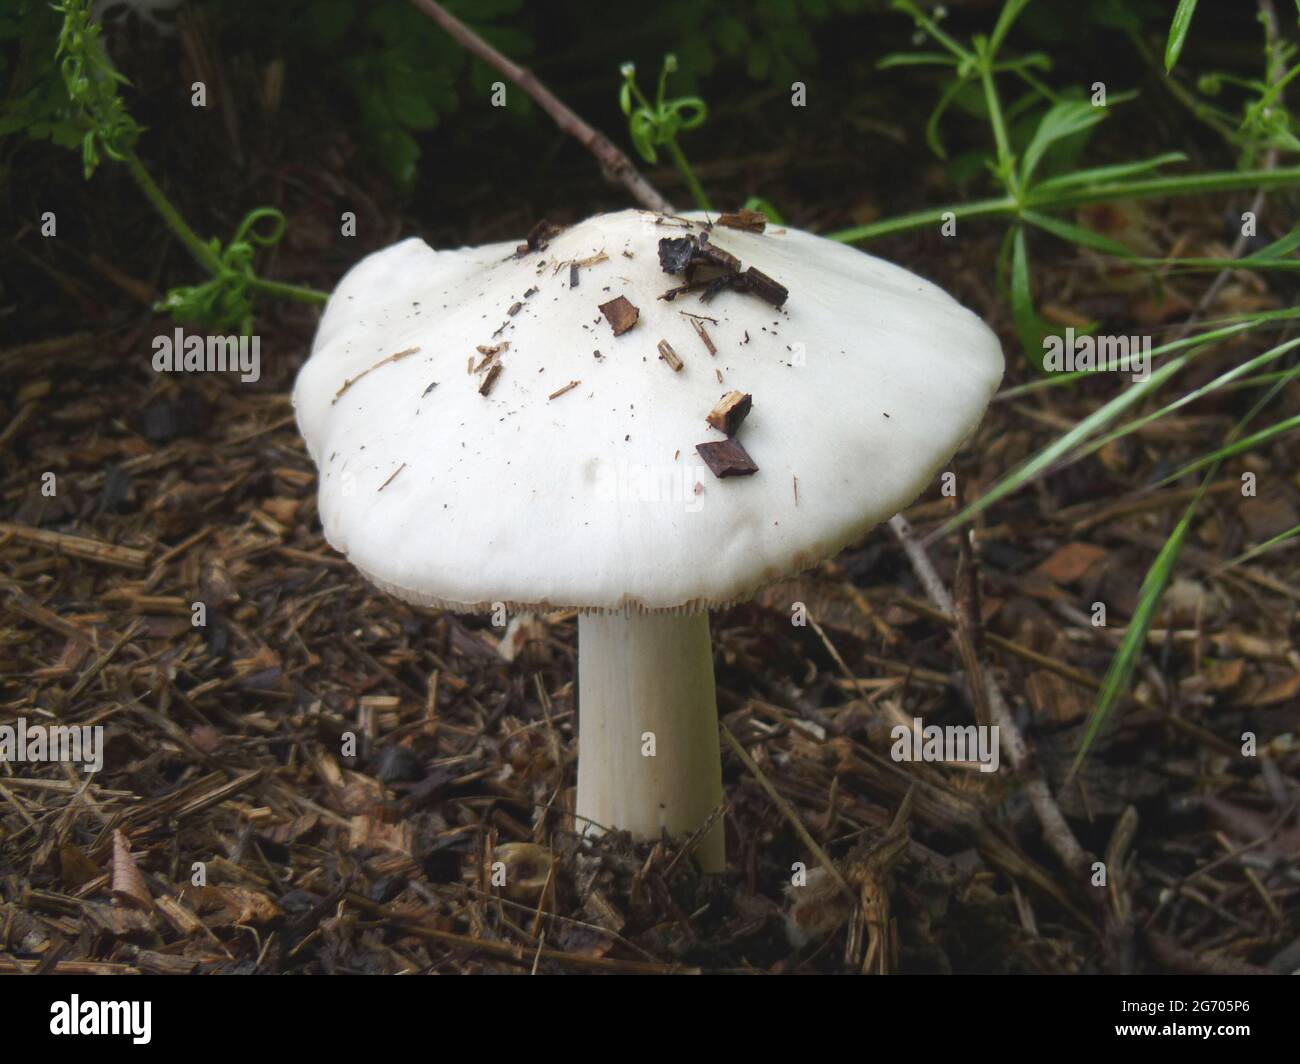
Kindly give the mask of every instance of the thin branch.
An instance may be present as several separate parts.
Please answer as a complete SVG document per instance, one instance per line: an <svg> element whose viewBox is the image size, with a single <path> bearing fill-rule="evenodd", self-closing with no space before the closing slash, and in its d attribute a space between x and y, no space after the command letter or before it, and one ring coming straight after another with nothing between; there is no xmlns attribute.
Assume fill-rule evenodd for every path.
<svg viewBox="0 0 1300 1064"><path fill-rule="evenodd" d="M1046 840L1068 871L1074 876L1084 876L1088 866L1088 857L1071 830L1044 779L1033 763L1031 752L1000 691L988 672L984 671L984 691L991 723L1000 729L1000 735L1005 737L1008 757L1015 771L1024 774L1026 793L1037 815ZM920 542L916 539L907 520L899 514L890 520L891 529L903 547L918 578L928 596L939 610L953 618L959 627L960 616L953 601ZM972 676L972 684L979 682Z"/></svg>
<svg viewBox="0 0 1300 1064"><path fill-rule="evenodd" d="M849 886L830 857L811 835L797 814L781 795L741 744L724 724L720 724L721 736L784 816L813 855L826 870L838 888L853 905L857 905L857 895Z"/></svg>
<svg viewBox="0 0 1300 1064"><path fill-rule="evenodd" d="M669 214L674 212L672 205L640 175L632 161L605 136L589 125L543 85L531 71L518 65L491 46L470 28L433 0L411 0L415 7L427 15L461 45L496 69L526 92L554 121L562 131L574 137L595 156L607 178L624 186L638 203L651 210Z"/></svg>

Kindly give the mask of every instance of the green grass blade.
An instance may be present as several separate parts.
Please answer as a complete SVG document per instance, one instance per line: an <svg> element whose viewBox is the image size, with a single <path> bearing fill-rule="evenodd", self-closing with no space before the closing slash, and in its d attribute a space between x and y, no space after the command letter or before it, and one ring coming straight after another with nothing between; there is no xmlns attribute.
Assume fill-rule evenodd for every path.
<svg viewBox="0 0 1300 1064"><path fill-rule="evenodd" d="M1168 538L1146 574L1142 583L1136 608L1119 647L1111 661L1102 683L1097 702L1089 718L1082 742L1070 770L1071 777L1077 771L1115 705L1127 690L1161 600L1171 578L1196 509L1211 478L1207 477L1202 483L1201 488L1189 504L1174 531Z"/></svg>
<svg viewBox="0 0 1300 1064"><path fill-rule="evenodd" d="M1136 260L1138 264L1165 267L1171 272L1201 272L1240 269L1249 270L1291 272L1300 271L1300 259L1270 258L1252 257L1238 259L1226 258L1204 258L1196 257L1167 259L1144 257Z"/></svg>
<svg viewBox="0 0 1300 1064"><path fill-rule="evenodd" d="M1147 381L1134 383L1117 396L1083 419L1073 428L1059 437L1010 473L979 498L950 519L932 535L938 537L954 530L1001 499L1016 492L1050 467L1077 445L1105 427L1126 409L1160 386L1185 366L1193 356L1189 353L1174 358L1152 373Z"/></svg>
<svg viewBox="0 0 1300 1064"><path fill-rule="evenodd" d="M1171 24L1166 46L1164 60L1166 74L1170 73L1175 66L1185 42L1197 4L1197 0L1180 0Z"/></svg>
<svg viewBox="0 0 1300 1064"><path fill-rule="evenodd" d="M1080 186L1097 185L1128 178L1147 173L1162 166L1186 161L1188 157L1183 152L1169 152L1145 160L1077 171L1046 179L1033 187L1036 192L1043 193Z"/></svg>
<svg viewBox="0 0 1300 1064"><path fill-rule="evenodd" d="M1180 349L1199 345L1211 340L1222 339L1267 324L1300 318L1300 307L1260 313L1254 312L1228 316L1199 324L1207 328L1204 332L1165 343L1152 349L1151 355L1154 360ZM994 401L1005 401L1023 396L1044 389L1068 385L1089 374L1085 370L1076 372L1055 374L1006 389L998 393Z"/></svg>
<svg viewBox="0 0 1300 1064"><path fill-rule="evenodd" d="M1142 262L1147 260L1139 259L1134 251L1126 246L1093 231L1034 211L1026 210L1022 215L1024 220L1069 243L1085 246L1113 256Z"/></svg>
<svg viewBox="0 0 1300 1064"><path fill-rule="evenodd" d="M1161 480L1157 486L1162 486L1213 463L1218 462L1248 450L1257 445L1268 441L1300 427L1300 413L1274 424L1261 431L1226 445L1188 464Z"/></svg>
<svg viewBox="0 0 1300 1064"><path fill-rule="evenodd" d="M1178 525L1165 543L1143 580L1137 607L1104 679L1097 703L1087 725L1084 738L1070 771L1071 777L1075 773L1107 717L1127 688L1159 603L1169 583L1196 509L1221 467L1221 461L1216 461L1202 480L1197 492L1186 509ZM1235 439L1255 417L1280 391L1283 385L1279 383L1268 390L1233 428L1228 438Z"/></svg>
<svg viewBox="0 0 1300 1064"><path fill-rule="evenodd" d="M1222 568L1227 569L1243 563L1252 558L1270 550L1300 536L1300 525L1296 525L1290 529L1275 536L1238 556L1225 564Z"/></svg>
<svg viewBox="0 0 1300 1064"><path fill-rule="evenodd" d="M1115 440L1131 434L1151 423L1170 414L1241 377L1259 367L1275 360L1300 345L1300 336L1274 347L1250 360L1239 364L1203 385L1196 388L1156 411L1134 420L1092 441L1071 458L1072 463L1100 449ZM1277 379L1286 379L1300 375L1300 365L1278 375ZM1193 349L1193 357L1210 346L1205 344L1203 348Z"/></svg>
<svg viewBox="0 0 1300 1064"><path fill-rule="evenodd" d="M1246 257L1251 259L1258 258L1280 258L1296 250L1300 245L1300 224L1285 236Z"/></svg>

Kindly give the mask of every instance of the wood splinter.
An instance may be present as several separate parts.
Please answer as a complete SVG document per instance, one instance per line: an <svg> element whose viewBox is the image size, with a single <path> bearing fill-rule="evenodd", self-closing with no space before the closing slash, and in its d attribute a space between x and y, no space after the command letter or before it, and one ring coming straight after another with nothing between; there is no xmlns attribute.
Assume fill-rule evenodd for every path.
<svg viewBox="0 0 1300 1064"><path fill-rule="evenodd" d="M363 371L354 378L346 379L343 384L337 391L331 401L331 405L335 404L351 387L368 374L384 366L402 359L419 352L420 347L412 347L388 356L372 366Z"/></svg>
<svg viewBox="0 0 1300 1064"><path fill-rule="evenodd" d="M674 372L680 372L684 365L683 361L676 353L667 340L660 340L657 346L661 359L667 363Z"/></svg>
<svg viewBox="0 0 1300 1064"><path fill-rule="evenodd" d="M706 421L712 427L730 437L734 436L752 407L752 395L733 390L725 394L718 402L707 416Z"/></svg>
<svg viewBox="0 0 1300 1064"><path fill-rule="evenodd" d="M717 351L716 347L701 321L694 317L688 317L692 325L711 356L715 356Z"/></svg>
<svg viewBox="0 0 1300 1064"><path fill-rule="evenodd" d="M478 390L480 395L487 396L492 389L503 368L501 362L496 362L491 367L482 381Z"/></svg>
<svg viewBox="0 0 1300 1064"><path fill-rule="evenodd" d="M377 493L382 491L406 468L407 463L403 462L383 483L377 490Z"/></svg>

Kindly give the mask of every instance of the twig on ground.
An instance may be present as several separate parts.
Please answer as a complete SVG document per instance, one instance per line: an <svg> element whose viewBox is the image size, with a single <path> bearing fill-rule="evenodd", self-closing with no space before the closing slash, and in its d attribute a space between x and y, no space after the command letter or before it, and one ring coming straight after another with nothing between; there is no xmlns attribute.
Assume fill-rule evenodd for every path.
<svg viewBox="0 0 1300 1064"><path fill-rule="evenodd" d="M529 70L518 65L490 45L471 29L433 0L412 0L413 5L427 15L461 45L499 71L525 91L555 122L559 128L579 141L594 155L608 179L623 185L641 205L651 210L669 214L674 212L672 205L640 175L632 161L606 137L588 124L559 99Z"/></svg>
<svg viewBox="0 0 1300 1064"><path fill-rule="evenodd" d="M1152 930L1146 930L1144 937L1152 957L1164 970L1177 974L1200 975L1276 975L1274 971L1229 957L1219 956L1199 955L1178 945L1166 936Z"/></svg>
<svg viewBox="0 0 1300 1064"><path fill-rule="evenodd" d="M761 786L819 862L827 871L843 894L856 906L858 900L856 895L847 883L830 857L811 835L796 813L767 778L761 769L727 727L724 723L719 727L723 739Z"/></svg>
<svg viewBox="0 0 1300 1064"><path fill-rule="evenodd" d="M1046 840L1070 874L1082 878L1088 866L1088 857L1072 832L1043 777L1034 765L1030 751L1000 691L991 677L985 672L984 687L990 720L1005 738L1008 757L1015 771L1025 776L1026 793L1038 817ZM958 617L955 605L919 541L915 537L907 520L899 514L890 520L890 528L903 547L916 574L928 596L939 610L954 618Z"/></svg>

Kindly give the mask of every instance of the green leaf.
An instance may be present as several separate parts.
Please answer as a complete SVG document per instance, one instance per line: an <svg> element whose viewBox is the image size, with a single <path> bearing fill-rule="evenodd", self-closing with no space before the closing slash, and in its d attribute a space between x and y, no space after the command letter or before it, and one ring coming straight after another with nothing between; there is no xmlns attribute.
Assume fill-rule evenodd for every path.
<svg viewBox="0 0 1300 1064"><path fill-rule="evenodd" d="M1128 7L1127 0L1093 0L1089 7L1089 15L1092 21L1100 27L1135 34L1142 32L1143 28L1142 19Z"/></svg>
<svg viewBox="0 0 1300 1064"><path fill-rule="evenodd" d="M947 534L1003 498L1018 491L1047 470L1079 444L1103 428L1128 408L1148 394L1157 390L1173 375L1183 368L1193 357L1190 353L1181 355L1160 366L1146 381L1133 383L1117 396L1083 419L1007 475L977 500L947 521L934 535Z"/></svg>
<svg viewBox="0 0 1300 1064"><path fill-rule="evenodd" d="M1024 220L1068 242L1092 248L1106 254L1129 259L1136 258L1136 252L1122 244L1086 228L1029 210L1024 210L1021 215Z"/></svg>
<svg viewBox="0 0 1300 1064"><path fill-rule="evenodd" d="M653 120L645 109L639 109L634 112L629 121L629 132L637 151L646 162L653 165L657 162L657 155L654 144L655 128Z"/></svg>
<svg viewBox="0 0 1300 1064"><path fill-rule="evenodd" d="M877 69L884 70L900 67L933 65L956 66L958 61L949 54L932 52L889 53L877 62Z"/></svg>
<svg viewBox="0 0 1300 1064"><path fill-rule="evenodd" d="M1090 717L1078 752L1071 768L1071 774L1077 770L1112 710L1127 689L1162 597L1170 581L1194 514L1208 483L1208 478L1187 508L1175 529L1168 538L1143 579L1136 609L1103 680L1097 703Z"/></svg>
<svg viewBox="0 0 1300 1064"><path fill-rule="evenodd" d="M798 17L797 7L793 0L758 0L757 6L759 15L763 20L779 24L794 22Z"/></svg>
<svg viewBox="0 0 1300 1064"><path fill-rule="evenodd" d="M744 51L750 39L749 33L743 22L731 15L727 15L718 19L713 28L713 36L726 55L733 59L739 57Z"/></svg>
<svg viewBox="0 0 1300 1064"><path fill-rule="evenodd" d="M315 0L305 17L302 31L311 46L322 50L328 48L342 38L354 18L355 10L352 0Z"/></svg>
<svg viewBox="0 0 1300 1064"><path fill-rule="evenodd" d="M1023 226L1016 226L1013 236L1013 253L1011 273L1011 302L1016 329L1025 353L1040 372L1043 368L1042 340L1044 331L1041 320L1034 309L1032 296L1025 231Z"/></svg>
<svg viewBox="0 0 1300 1064"><path fill-rule="evenodd" d="M1043 180L1034 186L1035 193L1046 193L1051 191L1083 185L1088 186L1150 172L1162 166L1188 160L1183 152L1168 152L1145 160L1075 171Z"/></svg>
<svg viewBox="0 0 1300 1064"><path fill-rule="evenodd" d="M775 207L768 201L762 197L750 196L743 205L743 209L758 211L762 213L773 225L784 225L784 219Z"/></svg>
<svg viewBox="0 0 1300 1064"><path fill-rule="evenodd" d="M1165 68L1166 74L1171 72L1177 61L1184 45L1197 4L1197 0L1180 0L1171 24L1165 51Z"/></svg>
<svg viewBox="0 0 1300 1064"><path fill-rule="evenodd" d="M521 0L473 0L472 5L460 4L447 6L461 12L460 17L474 24L477 29L482 29L482 23L518 13L523 6Z"/></svg>
<svg viewBox="0 0 1300 1064"><path fill-rule="evenodd" d="M1300 525L1296 525L1290 529L1275 536L1238 556L1227 563L1223 568L1225 569L1233 567L1261 554L1269 551L1295 538L1300 535Z"/></svg>
<svg viewBox="0 0 1300 1064"><path fill-rule="evenodd" d="M953 100L957 98L969 82L958 79L950 83L941 95L927 122L925 134L927 144L938 158L947 159L947 153L939 137L938 125L943 115Z"/></svg>
<svg viewBox="0 0 1300 1064"><path fill-rule="evenodd" d="M433 128L438 122L438 113L430 101L430 97L441 93L443 87L437 84L440 80L436 75L416 71L390 62L384 69L384 78L389 107L397 121L412 130L425 130Z"/></svg>
<svg viewBox="0 0 1300 1064"><path fill-rule="evenodd" d="M400 184L408 186L413 183L416 173L416 168L421 152L419 145L409 133L397 126L393 126L378 134L379 154L386 168Z"/></svg>
<svg viewBox="0 0 1300 1064"><path fill-rule="evenodd" d="M1272 362L1300 345L1300 337L1278 345L1245 362L1237 364L1205 384L1195 388L1157 410L1135 419L1095 439L1071 457L1072 463L1104 447L1110 443L1133 433L1149 424L1173 413L1182 408ZM1288 379L1300 374L1300 365L1280 375ZM1193 357L1212 346L1207 344L1193 349Z"/></svg>
<svg viewBox="0 0 1300 1064"><path fill-rule="evenodd" d="M1006 0L989 41L989 53L993 54L998 51L1005 37L1020 14L1031 0Z"/></svg>
<svg viewBox="0 0 1300 1064"><path fill-rule="evenodd" d="M704 35L692 36L679 47L679 58L686 77L693 81L708 77L715 70L717 63L717 55L712 45Z"/></svg>
<svg viewBox="0 0 1300 1064"><path fill-rule="evenodd" d="M1182 467L1160 481L1158 485L1164 485L1206 466L1251 449L1260 444L1300 428L1300 413L1274 424L1261 431L1223 446Z"/></svg>
<svg viewBox="0 0 1300 1064"><path fill-rule="evenodd" d="M1052 106L1044 115L1033 137L1024 151L1021 172L1022 182L1028 185L1035 169L1045 153L1052 144L1088 128L1103 120L1106 116L1105 108L1097 107L1086 101L1064 101Z"/></svg>
<svg viewBox="0 0 1300 1064"><path fill-rule="evenodd" d="M1300 246L1300 225L1298 225L1287 235L1246 257L1248 259L1255 259L1259 258L1266 259L1279 258L1288 255ZM1296 0L1299 5L1300 0Z"/></svg>
<svg viewBox="0 0 1300 1064"><path fill-rule="evenodd" d="M1214 465L1202 480L1195 496L1190 502L1174 532L1169 536L1145 577L1140 590L1138 604L1121 644L1104 679L1098 702L1089 721L1082 744L1071 769L1071 776L1076 771L1111 710L1127 688L1159 603L1169 583L1196 509L1219 471L1221 459L1214 459ZM1281 390L1283 382L1279 381L1264 394L1234 426L1229 435L1234 440L1253 419Z"/></svg>

